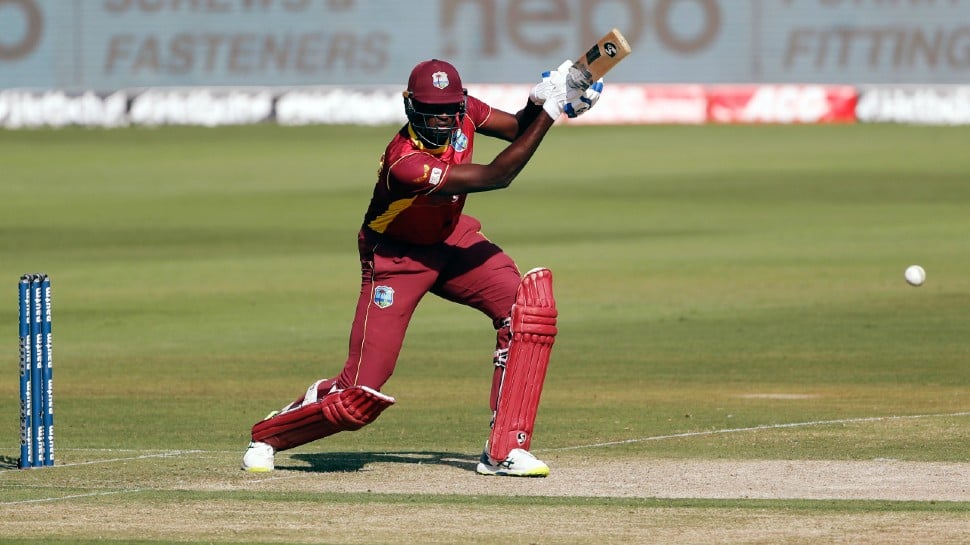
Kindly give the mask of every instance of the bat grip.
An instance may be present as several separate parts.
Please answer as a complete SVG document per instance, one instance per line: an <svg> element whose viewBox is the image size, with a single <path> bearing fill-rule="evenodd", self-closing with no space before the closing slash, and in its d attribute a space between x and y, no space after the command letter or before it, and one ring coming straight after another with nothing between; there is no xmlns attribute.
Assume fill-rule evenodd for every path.
<svg viewBox="0 0 970 545"><path fill-rule="evenodd" d="M576 63L569 69L566 78L566 82L568 87L585 92L592 84L592 74L582 66L580 64Z"/></svg>

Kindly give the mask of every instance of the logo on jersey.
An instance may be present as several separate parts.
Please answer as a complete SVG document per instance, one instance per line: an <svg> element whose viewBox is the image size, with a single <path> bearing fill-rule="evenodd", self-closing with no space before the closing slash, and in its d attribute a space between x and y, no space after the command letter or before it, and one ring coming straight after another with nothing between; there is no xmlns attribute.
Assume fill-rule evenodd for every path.
<svg viewBox="0 0 970 545"><path fill-rule="evenodd" d="M441 180L443 172L442 169L436 167L430 170L430 176L427 182L432 185L438 185Z"/></svg>
<svg viewBox="0 0 970 545"><path fill-rule="evenodd" d="M455 132L452 138L452 146L456 152L462 152L466 150L468 146L468 137L464 135L460 128L455 130Z"/></svg>
<svg viewBox="0 0 970 545"><path fill-rule="evenodd" d="M373 300L376 306L382 309L390 307L394 301L394 289L391 287L382 285L375 288Z"/></svg>
<svg viewBox="0 0 970 545"><path fill-rule="evenodd" d="M414 183L421 183L428 179L431 171L430 165L424 163L422 175L414 179Z"/></svg>
<svg viewBox="0 0 970 545"><path fill-rule="evenodd" d="M440 89L444 89L450 84L447 73L443 71L439 71L432 74L432 83L436 88Z"/></svg>

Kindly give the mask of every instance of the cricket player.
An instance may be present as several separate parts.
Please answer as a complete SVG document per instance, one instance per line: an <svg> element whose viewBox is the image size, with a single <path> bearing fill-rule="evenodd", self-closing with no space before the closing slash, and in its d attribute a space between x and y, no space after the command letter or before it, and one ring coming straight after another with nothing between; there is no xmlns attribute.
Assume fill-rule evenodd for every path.
<svg viewBox="0 0 970 545"><path fill-rule="evenodd" d="M462 213L468 194L507 188L533 156L547 132L564 112L572 118L594 106L602 90L602 80L585 90L567 88L566 77L571 61L542 75L522 110L514 114L496 109L468 94L455 67L447 62L433 58L414 66L402 97L408 122L394 135L380 159L379 175L357 239L362 273L360 294L350 336L349 353L340 375L314 382L301 397L252 426L252 441L243 457L242 469L259 473L274 470L274 454L339 432L360 429L396 401L380 390L394 370L410 319L421 298L428 293L477 309L487 316L497 332L490 406L492 411L491 431L476 472L486 475L541 477L548 475L549 467L529 452L534 422L556 327L556 310L551 288L551 271L539 268L522 275L512 258L482 234L480 221ZM502 139L509 145L486 165L472 162L476 134Z"/></svg>

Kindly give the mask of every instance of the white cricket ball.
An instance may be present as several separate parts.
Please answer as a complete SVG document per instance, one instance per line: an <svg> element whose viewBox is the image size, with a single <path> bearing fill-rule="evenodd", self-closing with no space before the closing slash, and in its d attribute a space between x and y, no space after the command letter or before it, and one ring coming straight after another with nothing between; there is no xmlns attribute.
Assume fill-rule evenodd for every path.
<svg viewBox="0 0 970 545"><path fill-rule="evenodd" d="M926 278L926 272L920 265L911 265L906 269L904 274L906 282L912 286L918 287L922 285Z"/></svg>

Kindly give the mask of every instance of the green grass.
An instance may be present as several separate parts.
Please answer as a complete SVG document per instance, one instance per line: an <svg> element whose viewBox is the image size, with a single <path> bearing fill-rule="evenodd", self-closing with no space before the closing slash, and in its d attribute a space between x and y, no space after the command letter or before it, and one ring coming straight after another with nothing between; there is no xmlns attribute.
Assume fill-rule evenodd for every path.
<svg viewBox="0 0 970 545"><path fill-rule="evenodd" d="M561 324L541 408L534 448L551 452L604 442L618 445L582 451L614 459L869 460L970 462L970 337L966 331L970 294L970 129L861 124L857 126L556 127L516 182L506 191L471 196L466 209L524 270L541 265L553 269ZM360 278L354 239L390 128L253 126L218 128L0 131L0 304L10 332L0 363L0 453L9 468L17 454L16 279L24 272L47 271L53 278L57 442L64 459L80 462L98 449L192 450L220 453L234 466L253 422L297 395L311 381L340 371ZM305 448L306 453L429 452L475 455L486 435L493 332L483 315L428 297L416 314L388 392L400 401L371 427ZM944 509L927 503L684 500L683 505L631 498L594 500L606 511L731 507L858 512ZM62 482L70 472L0 472L3 498L26 499L108 478L104 466L76 483ZM275 500L369 504L465 502L493 509L525 502L498 494L474 499L310 494ZM245 503L245 492L148 491L109 500L157 503L213 499ZM918 290L903 283L903 269L913 262L925 266L929 280ZM591 499L578 497L528 500L580 509ZM501 148L481 139L477 159L486 160ZM763 426L759 433L706 433ZM648 437L698 433L659 442ZM255 542L224 535L216 542ZM945 508L967 511L966 502Z"/></svg>

